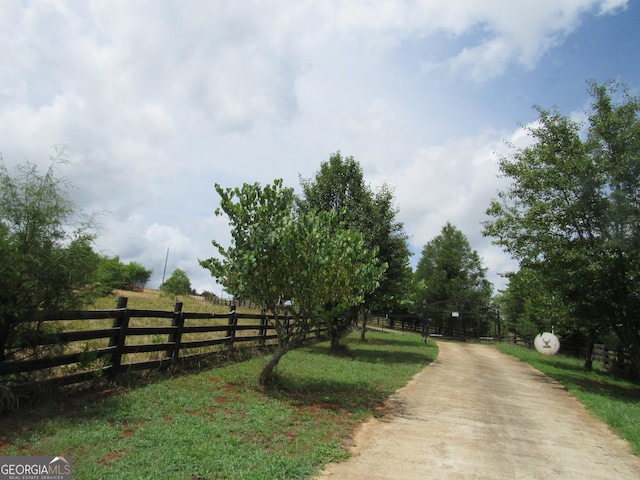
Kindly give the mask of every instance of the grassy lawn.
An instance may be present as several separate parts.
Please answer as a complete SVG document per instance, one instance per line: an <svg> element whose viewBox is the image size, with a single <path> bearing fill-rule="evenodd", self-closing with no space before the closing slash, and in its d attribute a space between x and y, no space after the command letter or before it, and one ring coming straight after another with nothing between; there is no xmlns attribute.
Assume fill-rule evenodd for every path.
<svg viewBox="0 0 640 480"><path fill-rule="evenodd" d="M345 340L347 349L339 356L329 354L327 342L296 350L284 356L279 369L279 386L262 391L257 385L257 377L267 358L261 357L196 373L187 373L132 388L119 387L110 393L91 393L84 396L74 395L56 399L4 415L0 420L0 455L72 455L75 479L276 479L309 478L328 462L347 458L346 442L358 423L383 411L383 401L437 356L437 347L432 343L425 347L420 336L368 332L369 343L361 344L356 333Z"/></svg>
<svg viewBox="0 0 640 480"><path fill-rule="evenodd" d="M630 442L636 454L640 454L640 385L617 379L605 372L600 371L586 372L582 369L583 360L562 356L546 357L526 348L508 344L500 344L498 347L501 352L512 355L528 363L536 369L560 382L569 391L585 405L593 415L603 420L623 438Z"/></svg>

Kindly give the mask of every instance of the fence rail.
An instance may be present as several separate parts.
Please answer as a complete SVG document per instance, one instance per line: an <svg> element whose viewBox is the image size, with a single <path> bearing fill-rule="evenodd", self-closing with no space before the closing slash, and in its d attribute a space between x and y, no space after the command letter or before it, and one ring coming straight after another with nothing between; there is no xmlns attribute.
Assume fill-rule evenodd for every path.
<svg viewBox="0 0 640 480"><path fill-rule="evenodd" d="M173 312L127 309L127 298L120 297L116 308L111 310L69 311L45 314L36 320L30 319L22 323L36 322L45 333L36 336L34 340L13 347L11 351L21 358L0 362L0 383L19 395L33 390L74 384L102 377L113 379L121 372L165 367L177 361L196 359L239 344L270 345L278 338L267 315L237 313L233 307L228 314L184 312L182 302L177 302ZM309 336L320 337L326 329L318 327L309 332ZM29 381L25 381L25 374L29 374Z"/></svg>
<svg viewBox="0 0 640 480"><path fill-rule="evenodd" d="M632 370L631 363L628 353L620 349L604 344L594 344L593 350L591 356L591 360L600 362L605 370L612 371L612 370L624 374L626 370Z"/></svg>
<svg viewBox="0 0 640 480"><path fill-rule="evenodd" d="M501 335L498 324L488 324L483 329L473 328L468 328L464 321L457 318L449 318L445 321L431 321L422 316L407 314L373 314L369 320L369 324L392 330L398 330L414 332L430 337L463 340L476 340L482 342L493 342L500 341Z"/></svg>
<svg viewBox="0 0 640 480"><path fill-rule="evenodd" d="M510 332L502 335L499 328L495 329L492 325L490 329L479 335L468 334L462 335L450 328L444 328L415 315L372 315L368 324L384 328L420 333L424 336L439 338L462 340L472 340L482 342L498 342L511 343L529 348L534 348L534 339L539 332L518 334ZM603 344L594 344L591 359L600 363L605 371L613 371L627 378L636 379L638 375L633 366L628 353L622 349ZM571 356L584 358L587 351L586 346L572 348L561 338L561 351Z"/></svg>

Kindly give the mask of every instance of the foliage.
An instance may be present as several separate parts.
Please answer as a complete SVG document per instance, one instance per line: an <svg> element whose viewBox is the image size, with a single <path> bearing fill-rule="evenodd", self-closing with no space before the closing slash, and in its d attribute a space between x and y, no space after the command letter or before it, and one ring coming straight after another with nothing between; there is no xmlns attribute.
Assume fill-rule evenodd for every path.
<svg viewBox="0 0 640 480"><path fill-rule="evenodd" d="M291 213L294 195L292 189L282 187L282 180L276 180L273 185L268 185L263 188L258 184L244 184L242 188L223 188L216 183L215 188L221 198L220 207L216 209L216 216L226 215L231 229L232 245L226 248L214 239L212 243L222 258L214 257L200 261L201 265L209 270L228 291L237 297L250 300L275 314L282 314L282 293L279 285L272 278L282 267L282 260L271 251L266 251L267 245L262 246L260 242L267 244L269 240L274 243L274 231Z"/></svg>
<svg viewBox="0 0 640 480"><path fill-rule="evenodd" d="M188 295L192 292L191 282L186 273L186 272L180 269L175 269L169 278L160 286L160 290L164 293L175 296Z"/></svg>
<svg viewBox="0 0 640 480"><path fill-rule="evenodd" d="M424 301L428 304L440 303L450 309L458 309L467 310L476 305L485 305L489 303L492 295L492 285L486 278L486 269L482 265L481 259L477 252L472 249L465 235L449 222L442 229L440 234L426 244L423 248L415 273L418 290L418 301Z"/></svg>
<svg viewBox="0 0 640 480"><path fill-rule="evenodd" d="M44 451L73 451L74 478L100 478L104 479L143 478L179 479L190 478L232 478L255 479L311 478L328 462L343 460L349 455L344 445L359 423L378 413L384 400L405 384L438 354L433 342L426 347L419 336L397 335L371 332L369 344L361 344L354 338L346 338L354 357L329 355L326 343L292 351L290 361L284 362L285 384L279 389L257 390L254 383L264 360L260 358L231 364L195 374L179 376L131 388L111 390L109 395L83 395L71 399L76 408L69 408L69 397L52 399L51 403L26 411L21 415L0 417L0 455L36 455Z"/></svg>
<svg viewBox="0 0 640 480"><path fill-rule="evenodd" d="M205 290L201 293L201 297L205 300L212 303L216 301L219 298L214 293L206 290Z"/></svg>
<svg viewBox="0 0 640 480"><path fill-rule="evenodd" d="M528 131L535 143L500 159L500 169L504 175L512 180L512 185L493 200L487 212L493 219L485 223L485 234L495 237L494 241L520 262L521 267L535 270L547 290L559 296L592 340L612 330L631 357L636 370L640 372L640 286L637 280L640 270L640 121L640 101L614 82L603 85L590 82L590 91L593 101L585 123L575 121L555 111L548 111L538 107L539 119Z"/></svg>
<svg viewBox="0 0 640 480"><path fill-rule="evenodd" d="M19 321L33 316L38 311L80 307L94 297L93 280L100 257L91 249L94 236L91 230L92 221L83 216L69 197L68 190L70 186L64 177L57 177L59 167L67 163L63 149L57 149L45 174L40 174L36 166L28 162L17 166L13 173L9 171L4 162L0 160L0 253L2 260L0 267L0 360L5 358L7 347L21 345L26 338L34 333L33 327L27 327Z"/></svg>
<svg viewBox="0 0 640 480"><path fill-rule="evenodd" d="M534 335L546 331L553 331L561 337L574 333L578 327L561 299L546 288L544 279L539 277L539 272L528 268L523 268L516 272L507 274L509 281L508 288L499 299L502 319L508 331L520 335Z"/></svg>
<svg viewBox="0 0 640 480"><path fill-rule="evenodd" d="M232 227L232 245L226 249L213 240L222 258L213 258L199 261L235 296L255 302L272 313L278 337L278 348L260 376L262 385L270 380L274 367L293 345L297 344L314 325L327 320L334 312L324 310L328 304L333 308L345 309L362 303L364 294L373 290L386 266L376 263L375 251L367 250L360 235L342 228L335 212L293 212L294 190L282 186L281 179L263 188L258 184L244 184L242 188L224 189L216 184L216 189L221 198L221 207L215 212L219 215L226 214Z"/></svg>
<svg viewBox="0 0 640 480"><path fill-rule="evenodd" d="M121 262L119 256L112 257L102 256L100 260L96 274L97 280L100 287L100 294L105 295L111 293L114 289L124 290L139 291L143 289L149 280L153 271L147 270L144 266L137 262L132 262L125 264Z"/></svg>
<svg viewBox="0 0 640 480"><path fill-rule="evenodd" d="M298 208L302 211L316 210L335 212L348 229L362 234L366 248L377 251L378 262L387 264L387 270L374 291L365 296L365 308L383 311L399 311L406 308L406 294L411 277L411 269L409 265L409 250L403 224L396 219L397 210L394 205L393 192L386 184L377 191L373 191L364 181L364 174L358 162L352 157L343 157L339 152L332 154L327 162L323 162L313 179L302 180L303 196L298 201ZM335 335L342 335L347 331L354 319L355 312L343 312L332 324Z"/></svg>

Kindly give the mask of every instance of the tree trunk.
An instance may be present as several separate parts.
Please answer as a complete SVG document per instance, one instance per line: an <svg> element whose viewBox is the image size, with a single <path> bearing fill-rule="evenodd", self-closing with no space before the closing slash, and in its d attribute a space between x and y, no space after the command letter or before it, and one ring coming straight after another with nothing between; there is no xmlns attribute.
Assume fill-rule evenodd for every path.
<svg viewBox="0 0 640 480"><path fill-rule="evenodd" d="M365 309L363 309L363 317L361 333L360 338L361 342L366 342L366 338L365 337L366 333L366 329L368 321L368 311L365 307Z"/></svg>
<svg viewBox="0 0 640 480"><path fill-rule="evenodd" d="M588 345L584 363L583 368L586 371L592 371L592 366L593 362L592 358L594 347L594 341L591 336L588 341Z"/></svg>
<svg viewBox="0 0 640 480"><path fill-rule="evenodd" d="M263 387L269 384L273 380L274 374L274 370L276 366L288 350L279 344L277 348L262 371L260 375L259 381L259 385Z"/></svg>
<svg viewBox="0 0 640 480"><path fill-rule="evenodd" d="M616 335L620 343L622 352L624 352L621 359L624 364L624 376L630 380L637 381L640 376L640 334L637 330L637 327L634 328L626 318L627 322L622 329L616 330ZM624 355L626 353L629 364L626 365Z"/></svg>
<svg viewBox="0 0 640 480"><path fill-rule="evenodd" d="M331 326L329 331L330 337L330 350L334 352L338 350L339 346L340 336L338 331L335 327Z"/></svg>
<svg viewBox="0 0 640 480"><path fill-rule="evenodd" d="M640 378L640 346L637 341L634 346L633 344L629 350L630 370L625 372L626 377L631 380L637 382Z"/></svg>
<svg viewBox="0 0 640 480"><path fill-rule="evenodd" d="M4 361L6 359L5 355L6 345L9 338L10 332L11 330L8 320L1 321L0 319L0 361Z"/></svg>

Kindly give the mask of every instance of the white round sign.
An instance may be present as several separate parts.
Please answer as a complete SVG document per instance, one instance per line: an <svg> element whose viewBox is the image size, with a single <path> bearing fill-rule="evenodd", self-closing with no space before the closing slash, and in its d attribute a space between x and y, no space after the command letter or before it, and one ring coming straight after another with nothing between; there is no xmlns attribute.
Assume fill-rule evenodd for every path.
<svg viewBox="0 0 640 480"><path fill-rule="evenodd" d="M560 345L559 340L553 333L546 332L537 335L534 340L534 346L538 352L544 355L554 355L559 351Z"/></svg>

